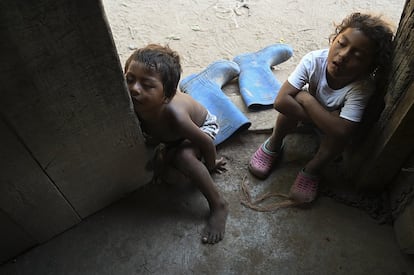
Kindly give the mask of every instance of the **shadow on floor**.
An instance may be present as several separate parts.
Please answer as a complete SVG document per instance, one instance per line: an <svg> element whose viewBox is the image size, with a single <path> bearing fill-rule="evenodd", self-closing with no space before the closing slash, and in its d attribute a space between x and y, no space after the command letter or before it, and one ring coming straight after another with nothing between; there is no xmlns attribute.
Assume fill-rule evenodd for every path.
<svg viewBox="0 0 414 275"><path fill-rule="evenodd" d="M230 211L224 240L215 245L203 245L200 240L208 210L208 206L203 196L193 187L183 184L170 185L166 184L146 185L122 200L91 216L78 225L48 242L29 251L0 267L0 274L199 274L414 274L414 257L402 254L397 246L392 225L380 225L365 212L322 196L308 209L288 208L272 212L258 212L240 205L240 187L243 179L254 197L268 191L287 192L298 171L315 149L316 144L313 135L290 136L288 140L287 152L277 169L268 179L261 181L249 175L246 168L248 160L259 144L267 137L262 134L242 133L219 148L218 153L226 158L229 171L221 175L214 175L214 179L230 205Z"/></svg>

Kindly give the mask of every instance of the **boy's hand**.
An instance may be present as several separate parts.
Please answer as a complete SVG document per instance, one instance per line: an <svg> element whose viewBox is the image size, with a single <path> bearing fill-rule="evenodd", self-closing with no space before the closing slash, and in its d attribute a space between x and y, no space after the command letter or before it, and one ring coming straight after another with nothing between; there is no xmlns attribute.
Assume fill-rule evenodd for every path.
<svg viewBox="0 0 414 275"><path fill-rule="evenodd" d="M221 174L227 170L226 166L225 168L226 162L222 156L220 159L216 159L215 163L215 167L212 169L211 169L210 173L214 173L215 172L219 174Z"/></svg>

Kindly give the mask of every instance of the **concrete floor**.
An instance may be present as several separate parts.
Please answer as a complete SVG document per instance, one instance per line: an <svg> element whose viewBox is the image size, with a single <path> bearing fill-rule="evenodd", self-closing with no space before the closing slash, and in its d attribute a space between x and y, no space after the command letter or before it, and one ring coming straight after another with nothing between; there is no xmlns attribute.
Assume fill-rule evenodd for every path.
<svg viewBox="0 0 414 275"><path fill-rule="evenodd" d="M275 173L265 181L259 181L248 174L246 166L249 157L267 135L243 132L219 148L219 154L228 159L228 173L213 176L231 207L224 240L215 245L203 245L199 240L208 210L207 203L199 192L191 186L160 184L146 185L129 196L86 219L82 223L42 245L38 246L0 267L0 274L212 274L414 274L414 258L400 252L395 239L392 225L380 225L365 212L346 206L326 197L320 196L311 208L287 208L272 212L256 212L240 204L240 185L244 177L253 197L268 191L287 192L297 172L316 147L315 138L311 135L293 135L288 138L285 156Z"/></svg>

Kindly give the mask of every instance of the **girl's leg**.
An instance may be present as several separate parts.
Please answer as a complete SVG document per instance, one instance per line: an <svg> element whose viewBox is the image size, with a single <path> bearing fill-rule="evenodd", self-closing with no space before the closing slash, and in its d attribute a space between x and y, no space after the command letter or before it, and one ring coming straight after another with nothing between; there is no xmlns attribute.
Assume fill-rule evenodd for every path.
<svg viewBox="0 0 414 275"><path fill-rule="evenodd" d="M294 129L297 125L297 121L289 118L282 114L278 114L278 117L272 134L256 151L251 158L249 164L249 170L252 174L261 179L265 178L270 174L272 169L280 154L281 149L284 137Z"/></svg>
<svg viewBox="0 0 414 275"><path fill-rule="evenodd" d="M294 119L291 119L284 115L280 113L279 113L276 121L275 126L267 144L266 145L266 149L273 152L278 152L281 147L285 136L290 133L296 128L298 121Z"/></svg>
<svg viewBox="0 0 414 275"><path fill-rule="evenodd" d="M316 198L318 190L319 178L323 168L340 153L342 152L346 144L345 139L334 138L326 136L321 138L321 143L317 152L313 158L308 162L303 170L299 172L290 190L289 196L292 199L299 202L307 203L311 202Z"/></svg>
<svg viewBox="0 0 414 275"><path fill-rule="evenodd" d="M347 143L345 139L336 138L325 136L323 136L318 150L314 157L307 163L304 170L308 173L314 175L319 176L321 173L323 168L343 151Z"/></svg>
<svg viewBox="0 0 414 275"><path fill-rule="evenodd" d="M228 211L228 207L227 203L221 195L215 185L207 168L200 160L200 156L199 151L188 142L184 142L177 150L174 159L174 166L182 173L193 183L197 186L208 202L210 210L210 216L202 236L202 241L206 243L216 243L223 239Z"/></svg>

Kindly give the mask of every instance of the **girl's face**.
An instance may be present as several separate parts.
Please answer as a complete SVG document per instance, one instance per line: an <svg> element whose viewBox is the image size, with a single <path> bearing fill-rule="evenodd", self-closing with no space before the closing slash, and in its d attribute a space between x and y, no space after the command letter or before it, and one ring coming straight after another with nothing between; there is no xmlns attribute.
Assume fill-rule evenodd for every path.
<svg viewBox="0 0 414 275"><path fill-rule="evenodd" d="M150 70L146 68L144 64L136 61L131 61L125 75L126 80L128 88L134 107L135 111L139 112L146 110L153 110L166 102L166 98L164 95L163 84L161 78L159 74Z"/></svg>
<svg viewBox="0 0 414 275"><path fill-rule="evenodd" d="M328 57L327 71L328 81L333 82L329 84L338 85L342 84L345 85L358 79L365 77L371 72L374 59L374 54L375 46L373 42L358 29L352 28L347 28L337 36L330 46Z"/></svg>

